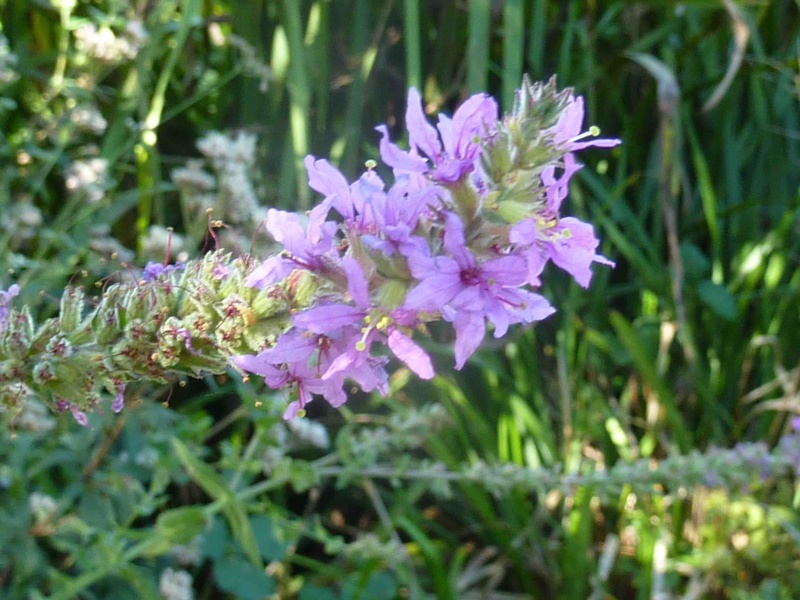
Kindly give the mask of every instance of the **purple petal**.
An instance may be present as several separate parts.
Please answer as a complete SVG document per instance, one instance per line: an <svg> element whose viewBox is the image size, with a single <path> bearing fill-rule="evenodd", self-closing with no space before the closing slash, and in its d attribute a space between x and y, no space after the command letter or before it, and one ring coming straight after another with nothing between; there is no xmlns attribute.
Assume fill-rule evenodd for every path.
<svg viewBox="0 0 800 600"><path fill-rule="evenodd" d="M527 324L542 320L553 314L555 310L549 302L541 295L521 289L505 288L497 294L497 298L502 301L508 314L511 318L511 323L523 323Z"/></svg>
<svg viewBox="0 0 800 600"><path fill-rule="evenodd" d="M296 418L301 408L299 401L294 401L288 405L283 414L283 420L290 420Z"/></svg>
<svg viewBox="0 0 800 600"><path fill-rule="evenodd" d="M124 384L116 385L116 396L114 401L111 406L113 412L119 413L123 410L124 406L124 395L126 386Z"/></svg>
<svg viewBox="0 0 800 600"><path fill-rule="evenodd" d="M441 275L437 277L431 277L424 280L409 292L403 305L405 309L416 310L437 311L455 297L464 287L458 275Z"/></svg>
<svg viewBox="0 0 800 600"><path fill-rule="evenodd" d="M510 255L484 262L481 266L482 279L490 284L506 286L518 286L524 284L527 278L527 267L525 259L520 256Z"/></svg>
<svg viewBox="0 0 800 600"><path fill-rule="evenodd" d="M432 379L435 373L429 356L415 343L407 336L396 329L388 335L388 345L391 351L411 369L416 374L423 379Z"/></svg>
<svg viewBox="0 0 800 600"><path fill-rule="evenodd" d="M304 160L309 179L309 187L322 194L327 198L331 198L331 202L334 207L345 219L352 220L353 216L353 209L349 184L341 172L324 159L316 160L314 156L308 155Z"/></svg>
<svg viewBox="0 0 800 600"><path fill-rule="evenodd" d="M573 276L577 283L586 289L591 281L592 273L590 266L592 262L598 262L614 265L608 259L594 253L599 243L595 236L593 227L572 217L568 217L560 220L558 225L553 232L559 234L547 244L552 259L555 264Z"/></svg>
<svg viewBox="0 0 800 600"><path fill-rule="evenodd" d="M308 391L317 394L322 395L331 406L338 407L345 403L347 399L347 395L342 388L343 382L343 378L333 378L326 381L319 379L309 380L306 385Z"/></svg>
<svg viewBox="0 0 800 600"><path fill-rule="evenodd" d="M310 358L317 346L317 337L306 335L302 335L298 330L292 330L289 332L285 333L279 337L275 345L271 348L261 351L258 355L258 359L268 364L278 365L284 363L304 363Z"/></svg>
<svg viewBox="0 0 800 600"><path fill-rule="evenodd" d="M454 183L460 181L466 174L471 173L474 169L474 160L463 160L446 158L443 162L438 163L432 174L432 178L436 181L444 183Z"/></svg>
<svg viewBox="0 0 800 600"><path fill-rule="evenodd" d="M343 353L333 360L327 370L323 375L321 379L324 381L332 378L338 375L341 375L350 369L358 360L358 353L355 349L351 349L350 351Z"/></svg>
<svg viewBox="0 0 800 600"><path fill-rule="evenodd" d="M456 155L453 136L453 123L451 119L445 115L440 113L438 119L437 128L444 145L445 153L451 157L455 157Z"/></svg>
<svg viewBox="0 0 800 600"><path fill-rule="evenodd" d="M485 313L486 317L494 327L493 337L499 338L506 334L511 321L505 305L494 297L487 303Z"/></svg>
<svg viewBox="0 0 800 600"><path fill-rule="evenodd" d="M293 323L296 327L320 334L327 334L347 326L357 324L365 317L365 311L359 308L342 304L328 304L307 310L294 316Z"/></svg>
<svg viewBox="0 0 800 600"><path fill-rule="evenodd" d="M80 411L76 405L70 403L70 407L69 407L73 417L78 424L84 427L88 427L88 419L86 413Z"/></svg>
<svg viewBox="0 0 800 600"><path fill-rule="evenodd" d="M244 355L232 356L230 359L233 364L244 371L263 376L270 387L277 388L282 386L286 381L286 372L273 366L268 360L263 359L260 352L260 355Z"/></svg>
<svg viewBox="0 0 800 600"><path fill-rule="evenodd" d="M512 244L523 245L530 245L535 243L538 238L538 228L535 219L530 218L517 222L511 229L509 235L509 240Z"/></svg>
<svg viewBox="0 0 800 600"><path fill-rule="evenodd" d="M388 375L379 363L374 363L371 358L364 361L356 367L350 368L347 372L347 377L357 382L363 391L368 393L377 390L381 395L386 396L388 392Z"/></svg>
<svg viewBox="0 0 800 600"><path fill-rule="evenodd" d="M574 152L589 147L609 148L617 146L622 143L621 139L611 138L599 138L597 139L593 139L583 142L577 142L570 145L570 150Z"/></svg>
<svg viewBox="0 0 800 600"><path fill-rule="evenodd" d="M447 213L445 230L443 243L445 247L450 254L455 259L462 270L471 269L475 267L475 260L472 254L466 247L464 233L464 226L460 217L453 213Z"/></svg>
<svg viewBox="0 0 800 600"><path fill-rule="evenodd" d="M482 289L480 285L471 285L463 288L452 300L449 305L456 311L465 311L482 312L486 303L486 299L489 294Z"/></svg>
<svg viewBox="0 0 800 600"><path fill-rule="evenodd" d="M353 300L360 308L365 309L369 307L368 285L361 265L353 257L345 257L342 261L342 265L347 277L348 287L348 291Z"/></svg>
<svg viewBox="0 0 800 600"><path fill-rule="evenodd" d="M407 108L405 117L406 119L406 124L409 134L409 143L415 146L433 160L441 154L442 149L436 129L428 123L423 109L421 96L415 88L410 88L408 95Z"/></svg>
<svg viewBox="0 0 800 600"><path fill-rule="evenodd" d="M247 286L263 289L283 279L296 268L295 264L285 259L278 256L272 256L266 260L244 279Z"/></svg>
<svg viewBox="0 0 800 600"><path fill-rule="evenodd" d="M479 148L474 138L481 138L494 132L498 116L498 108L496 102L486 94L476 94L469 98L458 108L453 116L452 131L455 137L454 142L455 157L473 160Z"/></svg>
<svg viewBox="0 0 800 600"><path fill-rule="evenodd" d="M485 334L485 325L483 316L474 312L463 311L457 313L453 324L456 331L455 353L456 363L456 369L461 369L464 365L466 361L475 351L480 345Z"/></svg>
<svg viewBox="0 0 800 600"><path fill-rule="evenodd" d="M393 168L403 171L418 173L423 173L429 170L427 162L422 157L414 156L407 152L402 151L399 147L389 141L389 133L388 129L384 124L375 128L382 134L382 137L379 146L381 158L385 164Z"/></svg>
<svg viewBox="0 0 800 600"><path fill-rule="evenodd" d="M527 283L533 286L541 286L541 280L540 276L543 271L547 261L538 245L533 245L526 254L527 274L526 284Z"/></svg>
<svg viewBox="0 0 800 600"><path fill-rule="evenodd" d="M567 104L559 118L558 122L550 131L553 135L553 140L556 145L561 145L566 144L572 139L580 134L584 116L584 109L583 98L579 96Z"/></svg>

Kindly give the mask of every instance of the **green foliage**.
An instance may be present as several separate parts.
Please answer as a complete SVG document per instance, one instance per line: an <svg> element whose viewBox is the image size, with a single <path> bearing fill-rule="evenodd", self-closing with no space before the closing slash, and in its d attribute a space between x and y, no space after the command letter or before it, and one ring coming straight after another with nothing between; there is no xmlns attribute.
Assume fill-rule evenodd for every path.
<svg viewBox="0 0 800 600"><path fill-rule="evenodd" d="M461 374L451 372L452 356L438 330L429 346L441 375L430 385L412 381L404 368L394 372L389 399L354 397L340 413L316 406L300 425L280 421L284 399L231 374L178 385L135 384L122 415L94 414L85 429L33 399L0 416L0 595L4 598L168 598L168 582L198 598L466 598L749 597L788 598L796 596L800 537L796 475L798 435L788 433L787 415L798 414L800 381L800 124L797 46L800 23L794 3L484 0L432 2L166 0L158 2L0 0L0 141L0 253L6 285L18 281L23 288L17 345L7 334L2 355L23 359L33 343L40 356L56 330L82 345L81 326L109 276L136 290L126 264L203 254L217 243L230 251L268 245L255 228L263 206L306 209L317 201L305 184L303 155L329 156L351 177L376 151L375 123L402 124L407 85L419 86L429 109L453 108L469 91L488 90L508 109L523 72L543 81L553 75L585 97L590 121L625 142L610 154L588 154L571 192L569 211L594 224L616 269L597 273L589 291L550 271L544 292L560 310L557 317L496 347L488 343ZM234 177L219 156L197 141L225 128L238 131L224 142L239 149L258 139ZM61 320L47 330L32 327L55 314L61 296ZM61 293L74 280L88 282L85 292ZM175 302L198 302L189 290Z"/></svg>

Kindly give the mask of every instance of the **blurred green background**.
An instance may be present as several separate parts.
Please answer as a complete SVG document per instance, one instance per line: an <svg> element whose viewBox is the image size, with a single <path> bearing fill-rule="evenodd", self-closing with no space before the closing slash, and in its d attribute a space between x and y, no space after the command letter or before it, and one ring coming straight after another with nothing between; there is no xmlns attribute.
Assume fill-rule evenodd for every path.
<svg viewBox="0 0 800 600"><path fill-rule="evenodd" d="M792 473L774 467L766 451L787 449L790 415L800 414L800 6L794 1L315 0L0 0L0 203L4 216L0 237L5 284L23 284L23 300L48 317L68 281L95 282L148 259L163 260L166 246L154 242L159 227L172 227L188 258L210 248L205 214L198 218L174 173L190 160L201 160L218 185L203 198L219 216L232 176L196 143L213 131L254 135L257 141L245 174L260 205L303 211L319 200L306 184L303 156L327 157L353 179L377 153L375 125L385 122L402 139L407 87L421 88L428 112L451 111L471 92L488 91L507 110L524 73L571 87L586 99L587 122L624 141L618 149L584 152L565 211L593 223L616 270L598 269L588 292L552 269L542 290L560 312L533 330L518 331L501 344L491 342L458 374L445 338L429 344L440 374L432 384L415 383L403 368L395 372L389 399L355 395L341 412L315 405L301 426L281 423L282 396L233 375L164 388L142 384L122 415L93 415L90 430L39 409L3 415L0 478L0 595L4 598L516 598L796 598L800 592L800 497ZM254 217L238 224L236 245L246 251L256 235Z"/></svg>

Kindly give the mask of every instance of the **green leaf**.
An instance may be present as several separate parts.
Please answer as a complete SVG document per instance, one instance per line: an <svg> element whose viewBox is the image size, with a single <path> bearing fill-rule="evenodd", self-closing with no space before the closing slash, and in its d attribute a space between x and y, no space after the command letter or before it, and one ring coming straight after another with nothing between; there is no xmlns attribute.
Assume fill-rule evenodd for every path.
<svg viewBox="0 0 800 600"><path fill-rule="evenodd" d="M733 295L725 286L707 280L699 283L696 289L699 297L703 303L711 309L715 314L724 319L731 321L735 320L737 313L736 301Z"/></svg>
<svg viewBox="0 0 800 600"><path fill-rule="evenodd" d="M200 507L183 507L169 510L160 514L156 522L156 531L161 537L170 541L174 544L184 544L188 543L200 534L203 530L207 522L205 513Z"/></svg>
<svg viewBox="0 0 800 600"><path fill-rule="evenodd" d="M332 590L316 585L304 585L298 596L298 600L337 600L341 597Z"/></svg>
<svg viewBox="0 0 800 600"><path fill-rule="evenodd" d="M190 452L188 448L177 438L172 438L172 444L178 458L189 474L211 497L220 502L222 511L228 522L233 536L239 543L247 556L255 566L261 567L262 563L257 545L246 510L230 488L224 478Z"/></svg>
<svg viewBox="0 0 800 600"><path fill-rule="evenodd" d="M373 572L366 578L364 574L358 575L354 575L348 578L345 583L342 590L342 598L349 600L391 600L397 597L397 584L395 579L391 573L383 572Z"/></svg>
<svg viewBox="0 0 800 600"><path fill-rule="evenodd" d="M276 585L273 579L267 576L262 569L255 568L252 564L236 556L229 556L215 563L214 568L214 578L220 588L230 593L239 600L260 600L276 591Z"/></svg>
<svg viewBox="0 0 800 600"><path fill-rule="evenodd" d="M267 515L258 515L251 519L250 524L255 536L260 555L266 561L281 560L285 555L288 544L277 539L275 535L272 521Z"/></svg>

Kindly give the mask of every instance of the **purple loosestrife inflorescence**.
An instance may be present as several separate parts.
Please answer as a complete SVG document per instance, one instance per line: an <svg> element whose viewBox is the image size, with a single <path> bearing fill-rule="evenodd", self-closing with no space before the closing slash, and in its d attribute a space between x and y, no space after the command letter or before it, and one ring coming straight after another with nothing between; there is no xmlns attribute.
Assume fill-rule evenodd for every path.
<svg viewBox="0 0 800 600"><path fill-rule="evenodd" d="M455 364L460 369L477 349L489 328L496 338L504 336L511 325L535 323L556 310L537 290L548 261L554 263L585 287L590 284L593 263L614 264L596 252L599 243L590 224L560 214L571 178L579 168L573 153L589 146L612 147L620 141L597 138L597 128L582 133L583 102L569 90L558 92L554 82L534 84L524 80L512 111L498 120L497 103L484 93L470 97L449 117L440 114L436 127L428 122L419 92L410 90L406 117L410 149L404 150L390 140L388 127L380 126L380 157L393 174L393 184L385 183L372 160L352 184L329 162L309 156L305 161L310 186L324 198L307 216L269 209L265 228L284 249L260 263L247 254L236 257L217 251L179 267L150 263L140 276L108 286L90 311L79 288L68 288L62 296L59 315L37 325L28 308L9 307L18 286L0 292L0 407L19 408L27 395L37 395L58 410L68 410L84 425L89 412L110 396L112 411L123 410L127 385L139 379L165 382L177 376L224 372L232 363L240 370L262 375L269 386L293 395L284 417L299 416L316 395L339 407L345 400L348 379L367 391L389 392L387 366L392 355L422 379L434 377L434 363L415 337L427 331L426 324L440 320L453 325Z"/></svg>
<svg viewBox="0 0 800 600"><path fill-rule="evenodd" d="M260 354L234 357L233 362L241 369L263 375L272 388L296 387L297 397L284 414L288 418L301 414L315 393L337 406L346 400L342 388L348 378L367 391L386 391L385 347L422 379L434 376L433 362L412 336L428 322L442 320L454 326L456 367L460 369L478 348L490 324L495 337L503 337L511 324L529 324L545 318L556 310L534 290L548 261L552 261L585 287L591 282L591 263L614 264L595 252L599 244L591 225L559 214L571 177L579 168L572 152L591 146L612 147L620 140L596 139L596 127L582 133L583 102L569 91L557 92L554 82L532 85L525 79L513 111L498 122L496 102L483 93L470 97L449 117L440 114L436 128L427 122L419 92L409 91L406 119L410 149L405 151L391 141L387 126L379 126L381 160L394 171L394 183L388 187L374 170L374 162L352 185L331 163L308 156L305 162L311 187L325 196L303 225L301 217L271 210L266 227L286 249L278 256L267 259L246 281L259 288L304 274L316 282L307 308L294 314L291 328Z"/></svg>

